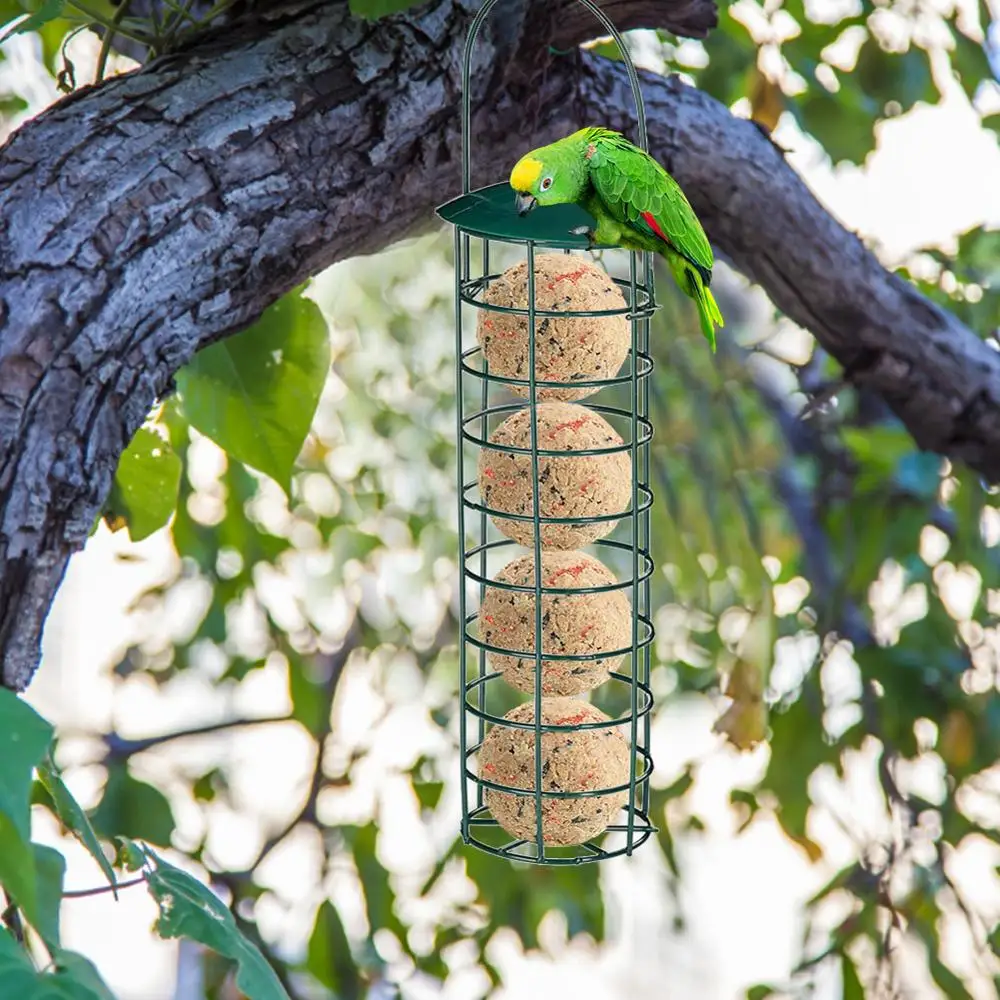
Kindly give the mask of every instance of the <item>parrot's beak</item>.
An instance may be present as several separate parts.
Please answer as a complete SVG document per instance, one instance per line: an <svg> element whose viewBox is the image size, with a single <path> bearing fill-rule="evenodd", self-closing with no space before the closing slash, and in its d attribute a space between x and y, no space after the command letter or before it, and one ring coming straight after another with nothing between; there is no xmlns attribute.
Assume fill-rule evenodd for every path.
<svg viewBox="0 0 1000 1000"><path fill-rule="evenodd" d="M519 216L526 216L532 209L536 207L537 201L533 196L523 193L517 193L515 199L515 205Z"/></svg>

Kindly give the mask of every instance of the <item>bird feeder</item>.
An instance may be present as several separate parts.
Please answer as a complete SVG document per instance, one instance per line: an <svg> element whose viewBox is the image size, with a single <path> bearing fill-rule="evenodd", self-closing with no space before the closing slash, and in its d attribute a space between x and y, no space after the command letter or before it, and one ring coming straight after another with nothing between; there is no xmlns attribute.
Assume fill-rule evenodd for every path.
<svg viewBox="0 0 1000 1000"><path fill-rule="evenodd" d="M651 254L613 250L628 267L616 278L594 265L586 236L573 234L593 224L587 212L573 205L542 207L520 218L507 183L471 190L471 58L478 31L498 0L487 0L470 26L463 59L462 146L463 194L437 210L454 227L458 510L460 548L461 830L464 843L509 860L549 865L581 864L630 853L656 832L649 818L651 688L650 527L648 380L654 367L648 351L650 318L655 308ZM637 106L638 145L649 150L638 75L618 30L591 0L581 0L619 45ZM544 367L546 344L565 357L564 342L576 329L584 363L572 372ZM522 335L524 356L513 366L487 334L492 327L513 341ZM623 330L622 364L602 372L600 363L618 332ZM521 263L500 273L497 260L515 248ZM476 316L478 343L466 343L466 316ZM470 475L474 452L479 475Z"/></svg>

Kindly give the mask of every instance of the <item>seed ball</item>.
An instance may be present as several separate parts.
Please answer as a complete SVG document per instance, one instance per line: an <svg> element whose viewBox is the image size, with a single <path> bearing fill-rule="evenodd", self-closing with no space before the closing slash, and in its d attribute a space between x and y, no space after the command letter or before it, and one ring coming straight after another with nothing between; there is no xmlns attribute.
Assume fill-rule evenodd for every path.
<svg viewBox="0 0 1000 1000"><path fill-rule="evenodd" d="M619 650L631 645L631 605L622 589L582 594L543 594L542 599L542 653L585 655ZM535 650L536 594L487 587L479 614L478 636L487 644L530 654ZM602 562L582 552L549 550L542 553L542 585L547 587L584 588L618 583L615 576ZM620 666L622 655L584 661L542 660L542 689L544 694L571 695L592 689L609 680L609 673ZM514 688L531 694L534 690L536 661L533 657L487 653L492 668L501 671L506 682ZM527 555L510 562L494 578L500 583L535 586L534 555Z"/></svg>
<svg viewBox="0 0 1000 1000"><path fill-rule="evenodd" d="M577 731L569 730L541 734L542 791L582 791L616 787L629 782L630 755L628 742L617 727ZM553 845L580 844L603 833L628 799L627 790L615 793L571 798L542 797L543 843ZM530 730L496 726L486 735L479 757L480 776L498 784L535 791L535 733ZM495 819L514 838L533 840L536 835L536 805L534 797L485 789L484 801ZM605 714L588 703L576 699L559 697L542 699L542 723L568 725L609 720ZM514 708L503 717L514 722L534 723L534 703L526 703Z"/></svg>
<svg viewBox="0 0 1000 1000"><path fill-rule="evenodd" d="M609 316L535 318L535 376L537 380L569 383L612 378L618 373L628 353L631 341L629 324L624 314ZM579 256L551 253L535 256L535 307L547 311L593 311L626 308L626 301L620 289L602 268ZM492 375L529 380L528 316L480 309L478 317L477 338ZM483 297L488 304L510 308L528 309L527 262L523 261L511 267L489 285ZM599 387L537 388L538 400L578 400L597 392ZM529 386L510 385L511 392L527 398Z"/></svg>
<svg viewBox="0 0 1000 1000"><path fill-rule="evenodd" d="M631 460L627 451L596 455L538 456L540 517L586 518L625 513L631 496ZM622 439L602 416L578 404L548 401L537 406L538 449L572 452L622 445ZM534 515L531 455L482 448L478 460L479 491L487 508L523 515ZM610 534L617 523L617 518L593 523L553 523L540 525L541 543L545 548L577 549ZM490 436L490 443L530 448L530 410L526 408L507 418ZM522 545L534 546L533 522L493 516L493 521L501 533Z"/></svg>

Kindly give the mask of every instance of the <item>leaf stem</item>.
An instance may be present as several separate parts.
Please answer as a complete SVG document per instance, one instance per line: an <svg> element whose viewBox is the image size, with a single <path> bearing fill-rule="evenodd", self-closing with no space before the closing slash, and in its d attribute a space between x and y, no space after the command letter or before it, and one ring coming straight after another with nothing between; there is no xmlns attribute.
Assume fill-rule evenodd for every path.
<svg viewBox="0 0 1000 1000"><path fill-rule="evenodd" d="M111 28L106 28L100 51L95 73L95 84L103 81L113 37L118 33ZM113 25L118 26L126 15L131 4L131 0L121 0L111 20Z"/></svg>

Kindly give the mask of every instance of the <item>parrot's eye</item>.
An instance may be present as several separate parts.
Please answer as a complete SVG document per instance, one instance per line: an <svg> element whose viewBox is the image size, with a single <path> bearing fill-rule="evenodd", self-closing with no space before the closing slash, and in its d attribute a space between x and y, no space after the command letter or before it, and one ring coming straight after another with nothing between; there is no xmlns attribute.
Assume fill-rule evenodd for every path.
<svg viewBox="0 0 1000 1000"><path fill-rule="evenodd" d="M540 186L542 191L547 190L551 187L552 181L552 177L547 175L542 181Z"/></svg>

